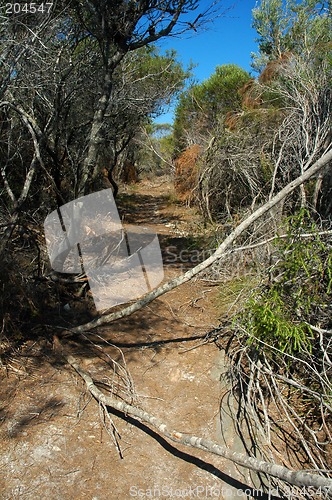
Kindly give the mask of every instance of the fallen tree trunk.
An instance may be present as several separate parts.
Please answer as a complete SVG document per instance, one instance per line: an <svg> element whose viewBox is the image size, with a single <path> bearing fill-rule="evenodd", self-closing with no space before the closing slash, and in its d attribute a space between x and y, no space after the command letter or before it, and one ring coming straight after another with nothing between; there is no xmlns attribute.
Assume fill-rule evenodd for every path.
<svg viewBox="0 0 332 500"><path fill-rule="evenodd" d="M161 434L170 440L174 442L195 448L218 455L246 468L275 477L290 484L300 487L315 489L320 493L332 494L332 479L327 478L302 471L293 471L281 465L274 464L239 453L233 452L228 448L210 440L179 432L173 429L168 429L165 423L156 417L134 406L120 401L113 397L104 395L96 386L89 374L82 370L77 360L69 354L66 358L68 362L82 378L91 394L95 397L97 401L121 412L126 415L130 415L152 426Z"/></svg>
<svg viewBox="0 0 332 500"><path fill-rule="evenodd" d="M180 285L185 283L217 261L221 259L226 255L226 251L237 238L256 221L284 199L297 188L320 171L330 161L332 161L332 148L318 160L300 176L288 184L277 194L238 225L209 258L188 271L184 274L169 281L142 297L141 299L119 311L107 314L107 313L96 319L88 323L70 329L71 333L82 333L110 323L118 319L128 316L142 308L157 298Z"/></svg>

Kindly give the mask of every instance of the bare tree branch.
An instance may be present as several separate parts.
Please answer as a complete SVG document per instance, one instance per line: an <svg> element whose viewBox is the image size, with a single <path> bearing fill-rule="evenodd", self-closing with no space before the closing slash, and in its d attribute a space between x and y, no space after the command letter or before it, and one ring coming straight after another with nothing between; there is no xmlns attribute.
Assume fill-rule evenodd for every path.
<svg viewBox="0 0 332 500"><path fill-rule="evenodd" d="M156 417L134 406L118 400L113 397L104 395L96 386L89 374L82 370L78 362L72 355L66 356L68 362L82 378L86 384L87 388L90 392L101 404L109 406L125 414L129 414L142 421L147 423L153 427L164 436L174 442L195 448L221 456L237 464L254 471L270 475L288 483L301 487L303 486L316 488L327 493L332 492L332 480L324 477L308 473L304 471L293 471L283 466L267 462L239 453L233 452L227 447L206 439L189 434L185 434L173 429L169 429L166 424Z"/></svg>

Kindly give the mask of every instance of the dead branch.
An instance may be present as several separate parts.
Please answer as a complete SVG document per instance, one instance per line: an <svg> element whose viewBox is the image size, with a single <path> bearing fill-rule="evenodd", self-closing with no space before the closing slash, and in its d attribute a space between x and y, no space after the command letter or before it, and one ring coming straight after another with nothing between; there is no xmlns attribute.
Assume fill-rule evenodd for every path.
<svg viewBox="0 0 332 500"><path fill-rule="evenodd" d="M326 164L332 160L332 149L326 153L309 168L304 169L304 173L289 183L273 197L244 220L231 232L213 254L207 259L185 273L167 282L144 296L139 300L117 312L106 314L88 323L76 327L70 330L73 333L82 333L112 322L118 319L128 316L141 309L149 303L173 289L187 282L217 261L225 257L227 248L231 246L236 239L256 221L284 199L297 188L324 168Z"/></svg>
<svg viewBox="0 0 332 500"><path fill-rule="evenodd" d="M327 366L316 364L317 351L314 355L310 352L306 353L306 357L298 356L280 351L277 347L271 345L259 339L261 346L259 359L252 353L242 338L247 338L248 333L240 327L237 339L229 353L236 388L239 399L238 403L243 421L247 427L259 429L260 439L255 441L262 456L266 457L267 448L262 449L257 443L262 442L272 444L271 434L278 436L279 431L288 433L288 448L296 447L297 452L305 453L317 472L329 471L329 466L327 458L327 447L331 442L331 434L329 430L331 406L328 396L331 392L331 381ZM270 365L268 357L264 354L265 347L284 357L280 359L278 371ZM329 360L328 353L329 342L321 338L320 346L323 353L317 357L325 360ZM299 367L297 376L289 372L288 365L290 360ZM294 394L298 395L302 403L310 399L312 404L292 404L297 398ZM271 410L277 412L277 420L273 421L270 417ZM321 417L320 426L316 425L318 420L313 417L313 413ZM239 414L232 413L233 418L239 420ZM307 374L301 378L301 372ZM309 379L312 386L308 383Z"/></svg>
<svg viewBox="0 0 332 500"><path fill-rule="evenodd" d="M184 434L173 429L167 428L166 424L154 416L136 407L117 400L114 397L105 395L97 388L89 374L82 370L77 360L69 354L66 358L68 362L82 378L86 384L87 388L100 404L109 406L127 415L131 415L136 418L152 426L160 433L167 438L174 442L182 444L221 456L239 465L252 470L270 475L288 483L301 487L313 487L328 494L332 492L332 480L324 477L308 473L304 471L293 471L285 467L267 462L239 453L233 452L226 447L209 440L188 434Z"/></svg>

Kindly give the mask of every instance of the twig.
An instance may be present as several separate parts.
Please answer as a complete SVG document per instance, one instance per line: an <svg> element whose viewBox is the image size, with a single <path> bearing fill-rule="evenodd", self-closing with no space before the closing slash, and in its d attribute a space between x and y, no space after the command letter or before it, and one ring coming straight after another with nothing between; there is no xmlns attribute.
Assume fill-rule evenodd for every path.
<svg viewBox="0 0 332 500"><path fill-rule="evenodd" d="M270 463L239 453L233 452L225 446L222 446L212 441L199 437L179 432L173 429L168 429L165 423L160 420L156 417L136 407L115 399L114 397L104 395L95 385L89 374L82 370L78 362L72 355L66 356L68 362L84 380L88 389L91 393L99 402L111 407L127 415L128 414L151 425L167 438L174 442L206 451L221 456L249 469L276 477L288 483L302 487L304 486L317 488L328 493L332 493L332 480L321 476L316 475L303 471L293 471L285 467L275 464Z"/></svg>
<svg viewBox="0 0 332 500"><path fill-rule="evenodd" d="M121 436L116 427L111 417L110 416L106 406L104 403L100 402L100 408L102 408L103 412L103 422L107 433L111 436L115 446L118 452L121 459L123 459L123 456L119 442L119 439L121 439ZM110 428L106 425L106 419L108 419L109 420Z"/></svg>

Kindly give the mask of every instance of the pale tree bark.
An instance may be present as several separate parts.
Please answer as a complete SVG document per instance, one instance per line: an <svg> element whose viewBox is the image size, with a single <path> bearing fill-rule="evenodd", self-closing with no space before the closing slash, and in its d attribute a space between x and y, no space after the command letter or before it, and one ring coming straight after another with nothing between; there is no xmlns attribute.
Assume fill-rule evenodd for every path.
<svg viewBox="0 0 332 500"><path fill-rule="evenodd" d="M120 401L113 397L104 395L96 386L89 374L82 369L76 359L69 354L66 358L68 362L82 378L91 394L95 397L97 401L121 412L126 415L130 415L148 424L154 428L162 435L174 442L205 451L220 456L248 469L261 473L270 475L288 483L301 487L314 488L327 494L332 493L332 479L326 478L303 471L293 471L283 466L271 463L261 460L239 453L231 451L228 447L224 446L205 438L183 433L168 427L163 421L147 412L127 403Z"/></svg>
<svg viewBox="0 0 332 500"><path fill-rule="evenodd" d="M309 179L318 174L328 163L332 161L332 149L325 154L311 166L305 169L304 173L288 184L278 193L239 224L229 235L212 255L207 259L182 275L171 280L145 295L141 299L119 311L106 314L90 322L71 329L71 333L82 333L110 323L116 320L130 315L144 307L155 299L163 295L169 291L187 282L217 261L225 257L226 251L244 231L248 229L253 223L282 201L297 188Z"/></svg>

